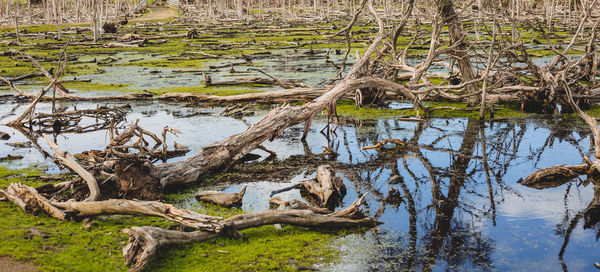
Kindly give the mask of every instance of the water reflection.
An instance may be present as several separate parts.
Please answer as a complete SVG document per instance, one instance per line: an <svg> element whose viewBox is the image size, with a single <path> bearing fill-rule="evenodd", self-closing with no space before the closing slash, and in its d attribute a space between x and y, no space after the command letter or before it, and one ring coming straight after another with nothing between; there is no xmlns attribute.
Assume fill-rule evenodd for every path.
<svg viewBox="0 0 600 272"><path fill-rule="evenodd" d="M371 234L354 238L373 245L372 252L363 252L347 247L345 260L357 259L361 261L351 266L345 264L334 266L333 270L369 270L388 271L411 270L433 271L446 270L542 270L546 271L567 270L592 270L597 248L596 230L584 230L582 219L584 210L595 213L594 188L578 186L579 180L557 188L541 190L532 189L516 184L516 180L529 174L536 169L560 163L575 164L581 163L583 154L589 156L593 154L589 148L589 131L575 119L543 119L481 123L477 120L455 119L433 119L417 124L387 119L378 121L372 130L354 130L356 141L339 138L335 140L356 145L342 144L348 150L339 150L338 167L346 169L347 186L357 192L372 192L368 205L372 216L378 216L385 224ZM409 143L403 151L373 153L369 151L360 151L360 147L372 144L386 138L401 138ZM403 199L398 206L386 201L391 192L399 191ZM352 128L348 128L342 138L347 138ZM366 159L354 163L346 163L362 157Z"/></svg>
<svg viewBox="0 0 600 272"><path fill-rule="evenodd" d="M482 122L473 119L455 118L451 119L433 118L420 123L387 118L371 121L339 120L344 124L337 127L334 134L322 135L327 120L316 118L305 142L300 140L303 130L302 124L286 130L281 138L264 144L267 149L277 152L277 159L265 161L270 154L259 150L252 152L261 155L260 164L269 165L269 171L256 172L254 183L250 184L243 208L249 211L267 209L268 194L261 193L288 186L272 182L290 181L297 182L313 174L318 164L331 163L343 177L348 190L343 205L348 206L360 194L369 192L365 212L385 223L374 230L344 236L336 243L343 255L340 263L322 266L323 270L352 271L376 270L381 271L420 270L424 271L461 270L590 271L597 260L598 227L594 219L599 210L600 189L577 180L558 187L540 190L525 187L515 182L537 169L558 164L580 164L583 156L592 156L589 131L585 124L575 119L566 117L549 119L537 118ZM176 140L192 149L191 154L196 153L205 145L242 131L261 118L261 114L237 119L219 116L220 108L183 108L179 105L151 104L134 105L126 117L129 122L141 117L140 125L149 131L160 131L166 123L184 133ZM106 144L106 131L99 131L82 135L69 133L57 137L59 144L72 153L101 148ZM402 139L408 144L400 149L364 150L360 149L388 138ZM10 149L2 143L0 153L22 152L27 163L46 161L39 152L31 148L27 151ZM39 151L48 150L44 143L35 141L25 133L2 127L13 136L10 141L31 141ZM0 115L16 114L21 110L3 106ZM230 171L254 171L244 164L232 167ZM331 155L319 156L327 150ZM243 185L234 185L229 191Z"/></svg>

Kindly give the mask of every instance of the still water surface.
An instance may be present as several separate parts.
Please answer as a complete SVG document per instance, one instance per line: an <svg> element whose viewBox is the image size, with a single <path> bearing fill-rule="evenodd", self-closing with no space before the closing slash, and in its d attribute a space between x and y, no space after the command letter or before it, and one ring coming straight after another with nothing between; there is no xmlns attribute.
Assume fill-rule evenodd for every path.
<svg viewBox="0 0 600 272"><path fill-rule="evenodd" d="M583 155L592 157L588 130L585 124L571 117L540 117L484 122L462 118L432 118L422 122L405 122L390 117L372 121L353 121L337 127L335 133L328 137L320 132L325 125L323 119L316 120L305 143L299 140L302 130L301 125L287 129L282 137L264 145L278 153L277 161L305 160L308 167L300 173L292 173L284 180L258 180L252 183L221 186L217 188L235 192L245 185L249 185L242 209L249 211L268 210L268 192L312 177L318 164L331 163L343 178L348 190L341 206L350 205L360 194L368 193L364 213L383 222L377 229L347 235L338 239L333 246L340 249L343 258L335 264L321 264L324 270L349 271L377 270L382 271L416 270L451 271L460 270L509 271L594 271L593 262L600 261L597 240L598 227L583 229L583 211L594 202L594 185L582 186L580 179L559 187L539 190L525 187L516 182L537 169L558 164L581 164ZM139 118L141 127L158 134L166 124L183 132L181 136L168 138L191 148L189 156L198 152L203 146L243 131L262 117L263 113L237 119L219 115L223 108L197 108L165 103L140 103L134 105L123 126ZM109 141L105 130L82 134L68 133L55 136L59 146L73 153L91 149L102 149ZM0 157L9 154L25 156L24 160L0 163L11 167L22 167L34 164L51 165L36 148L13 148L0 141ZM397 149L389 145L382 151L359 149L387 138L404 139L408 145ZM24 109L11 102L0 104L0 116L6 121ZM340 154L330 160L309 160L314 154L321 153L327 146ZM29 141L21 132L1 126L0 131L8 132L13 137L8 142ZM284 199L301 198L297 191L280 194ZM77 109L94 108L94 104L78 103ZM43 140L37 140L41 149L49 150ZM49 110L49 105L41 103L39 111ZM269 154L255 150L264 160Z"/></svg>

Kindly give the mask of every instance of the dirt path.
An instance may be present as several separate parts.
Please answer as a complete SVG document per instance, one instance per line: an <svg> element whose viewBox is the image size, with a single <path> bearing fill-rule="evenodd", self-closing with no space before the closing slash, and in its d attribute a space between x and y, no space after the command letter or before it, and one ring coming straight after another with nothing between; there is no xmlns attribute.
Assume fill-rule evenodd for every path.
<svg viewBox="0 0 600 272"><path fill-rule="evenodd" d="M154 7L156 8L151 8L151 10L150 14L145 15L141 17L129 20L132 22L139 22L166 19L177 16L177 11L173 9L165 7Z"/></svg>
<svg viewBox="0 0 600 272"><path fill-rule="evenodd" d="M9 257L0 257L0 272L29 272L38 271L39 267L30 263L23 262L17 261L14 260Z"/></svg>

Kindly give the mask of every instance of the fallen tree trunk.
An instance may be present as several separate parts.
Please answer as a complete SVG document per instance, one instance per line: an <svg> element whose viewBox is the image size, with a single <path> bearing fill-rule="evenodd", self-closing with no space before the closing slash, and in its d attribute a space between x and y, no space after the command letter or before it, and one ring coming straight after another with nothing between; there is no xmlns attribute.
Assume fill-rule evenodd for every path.
<svg viewBox="0 0 600 272"><path fill-rule="evenodd" d="M523 185L533 188L539 189L557 187L568 182L581 175L586 174L590 166L586 164L578 165L566 165L562 164L540 169L538 170L528 176L524 179L519 179L517 182Z"/></svg>
<svg viewBox="0 0 600 272"><path fill-rule="evenodd" d="M237 215L223 220L223 224L233 231L273 224L285 224L315 228L342 228L368 226L374 226L381 223L371 218L364 218L354 219L350 216L356 215L358 208L364 201L364 195L348 208L339 212L326 215L317 214L309 210L275 210ZM182 232L162 229L162 228L145 226L147 227L134 227L123 231L129 235L129 243L122 249L126 265L132 265L129 271L142 271L160 247L168 245L181 244L202 241L220 236L228 232L225 231L218 233L206 231Z"/></svg>
<svg viewBox="0 0 600 272"><path fill-rule="evenodd" d="M372 88L396 92L413 101L418 101L415 95L402 85L389 80L371 77L354 78L350 77L343 80L324 94L312 101L301 106L293 106L287 105L274 109L244 132L207 146L198 154L183 161L161 164L154 167L151 174L159 179L162 187L168 187L196 182L201 178L221 168L231 164L259 146L264 141L278 137L288 127L307 120L316 113L323 110L330 104L349 92L357 89ZM424 109L421 104L417 102L417 105Z"/></svg>
<svg viewBox="0 0 600 272"><path fill-rule="evenodd" d="M350 206L345 209L324 215L316 213L310 210L275 210L237 215L224 220L219 217L210 216L199 214L183 209L176 208L171 205L152 201L142 201L111 199L106 201L80 202L73 201L56 203L52 203L38 193L34 188L18 183L11 183L6 191L0 190L1 194L7 199L13 202L24 211L30 213L37 213L43 211L56 218L63 220L69 215L83 217L118 214L157 216L191 227L203 230L192 232L171 231L153 227L135 227L123 230L130 235L129 244L123 249L126 265L134 264L129 271L141 271L160 247L166 245L201 241L223 235L232 235L240 238L239 230L266 225L279 224L287 224L315 228L346 228L378 225L380 222L362 215L359 208L364 203L366 194L362 196Z"/></svg>
<svg viewBox="0 0 600 272"><path fill-rule="evenodd" d="M224 226L219 222L223 219L220 217L204 215L185 209L180 209L169 204L156 201L122 200L124 199L111 199L103 201L79 202L72 201L56 203L52 203L53 206L64 209L66 214L78 217L86 217L102 215L112 215L116 214L152 216L161 217L188 227L214 232L220 232Z"/></svg>
<svg viewBox="0 0 600 272"><path fill-rule="evenodd" d="M307 180L279 190L275 190L271 192L270 196L283 192L295 189L300 189L302 194L308 197L308 198L314 205L327 208L326 210L332 209L340 203L346 193L346 188L341 178L334 175L336 173L330 165L318 165L315 179ZM288 203L277 197L270 200L270 204L276 204L279 206L294 205L310 209L319 213L328 213L320 208L312 209L314 208L301 202L297 203L293 201Z"/></svg>
<svg viewBox="0 0 600 272"><path fill-rule="evenodd" d="M153 95L149 93L123 94L124 95L97 96L80 96L74 95L69 93L69 94L56 95L55 97L45 95L38 100L43 101L93 101L104 102L108 101L131 100L151 100L153 97ZM37 95L23 92L19 90L19 94L12 96L16 98L24 96L31 99L35 99ZM15 90L14 86L10 86Z"/></svg>
<svg viewBox="0 0 600 272"><path fill-rule="evenodd" d="M295 124L306 121L305 132L306 136L311 121L314 114L325 109L332 113L335 108L335 102L349 92L359 89L372 88L384 91L394 91L409 99L424 110L418 97L402 85L389 80L379 78L364 76L363 71L364 66L368 65L370 55L375 52L385 35L385 25L373 7L372 0L368 0L367 5L368 9L378 23L378 33L371 44L365 51L362 57L356 61L346 77L322 95L314 100L301 106L294 106L286 105L272 110L264 117L244 132L207 146L198 154L183 161L161 164L152 168L150 175L158 179L163 188L196 182L201 178L235 162L251 151L257 148L267 139L272 140L282 134L284 129Z"/></svg>
<svg viewBox="0 0 600 272"><path fill-rule="evenodd" d="M189 210L176 208L172 205L156 201L143 201L135 200L113 199L102 201L79 202L75 201L59 202L51 202L47 199L39 194L34 188L18 183L11 183L6 191L0 190L3 195L27 213L38 213L43 211L52 216L59 219L64 220L67 215L82 218L103 215L131 215L152 216L161 217L185 226L205 231L218 233L223 231L225 227L230 227L238 221L224 220L220 217L204 215ZM322 213L332 213L329 210L316 208L313 212ZM246 216L243 216L244 220L251 220L248 218L254 218L254 214L250 214ZM357 205L352 205L347 210L359 209ZM356 202L360 204L364 200L364 196ZM320 224L319 221L305 223L308 224ZM261 217L260 213L257 217Z"/></svg>
<svg viewBox="0 0 600 272"><path fill-rule="evenodd" d="M58 219L63 220L65 219L65 213L51 204L46 198L42 196L33 188L29 186L16 182L18 183L12 183L7 187L6 191L0 190L1 193L5 195L8 199L14 203L26 213L31 213L36 214L40 212L45 212L49 215Z"/></svg>

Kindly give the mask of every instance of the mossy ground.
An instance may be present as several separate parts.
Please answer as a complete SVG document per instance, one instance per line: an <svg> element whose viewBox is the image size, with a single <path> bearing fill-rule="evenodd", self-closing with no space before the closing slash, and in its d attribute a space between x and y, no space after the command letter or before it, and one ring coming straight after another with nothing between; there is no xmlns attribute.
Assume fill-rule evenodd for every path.
<svg viewBox="0 0 600 272"><path fill-rule="evenodd" d="M171 92L194 93L199 93L211 95L224 96L236 95L243 94L260 92L256 88L246 87L241 86L236 88L237 87L215 87L197 86L195 87L175 87L163 90L165 92Z"/></svg>
<svg viewBox="0 0 600 272"><path fill-rule="evenodd" d="M88 30L81 32L81 27L86 25L77 25L79 33L75 34L70 25L63 25L64 37L60 42L54 38L56 27L52 25L24 26L20 29L30 34L45 34L43 35L23 36L21 44L0 44L0 52L10 48L24 51L39 60L46 69L55 66L64 42L70 39L72 44L79 43L68 47L66 51L69 56L101 59L119 53L137 53L152 57L132 60L126 63L117 64L111 63L105 64L92 62L83 64L77 60L69 62L65 75L79 76L98 73L105 66L125 65L129 66L207 69L207 59L202 59L186 53L199 51L215 55L221 54L231 56L249 55L262 52L268 52L295 45L297 50L346 50L346 42L343 36L325 38L340 29L346 22L335 21L327 23L290 25L294 30L279 32L268 32L273 26L266 23L254 22L253 28L259 31L246 31L248 25L232 23L229 28L211 29L215 26L209 22L193 26L164 24L164 22L141 28L131 24L120 28L116 36L122 36L136 32L143 35L182 34L193 28L198 29L198 34L193 40L186 37L178 38L170 38L164 43L150 43L142 47L124 48L108 48L101 45L86 44L85 37L89 38L93 34ZM14 77L38 71L27 61L2 54L0 58L0 75L7 77ZM242 87L229 88L211 87L203 87L199 82L198 86L188 87L174 86L164 89L160 92L194 92L221 95L231 95L252 92L252 88ZM378 31L374 25L360 23L352 27L352 51L358 50L362 54L371 37ZM84 91L105 90L125 92L139 92L146 88L127 86L116 86L105 84L79 82L73 84L75 89ZM431 27L423 23L422 28L424 33L413 49L408 52L410 56L427 54L427 40ZM543 35L538 31L522 26L518 28L527 45L534 45L534 39L545 43ZM414 26L410 24L399 38L398 44L401 48L411 40ZM555 29L550 38L558 44L564 43L566 37L572 34L561 29ZM530 49L531 54L543 56L553 54L548 48L536 48ZM474 23L467 22L464 29L470 34L474 32ZM15 30L11 27L0 27L0 33L10 34ZM106 43L115 41L108 34L99 43ZM47 81L43 76L30 81L38 81L38 85ZM6 36L5 41L15 40L15 36ZM474 35L468 35L467 39L475 39Z"/></svg>
<svg viewBox="0 0 600 272"><path fill-rule="evenodd" d="M37 264L45 271L118 271L127 269L123 263L121 251L127 240L127 235L120 232L123 228L148 225L168 227L173 224L162 219L125 216L102 217L94 221L90 229L84 229L82 222L60 221L42 214L34 215L26 214L9 202L0 202L0 240L0 254ZM223 238L162 249L155 260L150 264L149 271L225 271L294 270L290 262L301 265L310 265L334 260L337 252L328 245L340 232L316 232L288 226L276 231L271 225L242 232L249 241L241 241ZM127 62L127 66L206 69L207 60L188 57L182 54L191 51L200 51L215 55L222 54L232 56L248 55L260 52L277 50L282 47L296 45L298 50L346 49L346 41L341 37L325 38L346 22L332 22L319 25L323 30L315 31L295 31L276 33L246 33L243 27L232 27L228 30L211 31L209 26L199 27L200 35L194 39L175 38L163 43L131 48L108 48L98 45L70 45L65 52L70 56L102 59L121 52L131 52L149 55L154 58ZM74 42L82 41L85 36L91 36L90 30L79 34L65 33L63 41L54 40L51 33L44 36L24 36L21 44L0 43L0 53L10 49L18 49L34 56L47 70L55 66L61 50L61 46L68 38ZM337 114L362 119L375 119L383 117L414 116L415 112L409 109L397 110L372 107L357 108L351 101L339 101ZM37 178L43 171L35 168L15 170L0 167L0 188L5 188L9 183L18 181L34 186L43 185ZM172 87L161 90L165 92L190 92L220 95L232 95L257 91L255 86L227 87L207 87L200 85L191 87ZM15 77L38 71L35 67L27 61L2 54L0 58L0 76ZM105 84L94 82L73 82L64 84L69 88L90 92L101 90L136 92L141 90L122 84ZM377 29L371 26L353 26L352 48L362 53ZM87 75L96 73L106 65L93 62L85 63L70 61L67 66L66 75ZM157 25L152 27L135 30L144 35L185 33L192 27L182 26ZM241 213L240 209L225 209L209 205L192 205L192 209L204 213L226 217ZM510 105L495 106L495 117L525 116L516 106ZM439 110L433 116L454 117L477 117L478 111ZM545 38L539 33L520 27L522 39L531 46L535 40L545 43ZM22 26L28 33L43 33L57 31L54 25ZM409 52L410 56L427 54L427 34L421 38L422 46ZM563 31L556 31L550 38L554 43L564 43L571 34ZM413 30L409 29L399 37L398 46L405 46L411 39ZM167 200L174 202L190 197L190 192L166 195ZM531 49L531 53L543 56L553 54L548 48ZM460 108L465 104L456 104L432 102L429 106L450 106ZM30 228L36 228L48 238L28 234ZM587 112L594 116L600 116L600 107L594 106ZM134 32L132 28L119 29L119 36ZM2 27L0 34L13 32L13 27ZM30 78L30 81L46 82L45 77ZM424 33L431 33L428 25L423 25ZM4 41L14 41L15 37L7 36ZM112 42L112 39L102 39L101 43ZM226 173L218 177L222 179L228 178ZM315 27L309 24L295 27ZM467 39L476 39L472 34ZM71 26L63 26L64 31Z"/></svg>
<svg viewBox="0 0 600 272"><path fill-rule="evenodd" d="M0 216L3 220L0 224L0 256L8 256L14 259L33 263L40 266L42 271L126 271L122 256L122 249L129 237L120 230L135 226L155 226L167 228L174 224L159 218L132 216L103 216L94 220L90 229L85 229L82 222L62 221L49 217L45 214L33 215L25 213L9 202L0 202ZM247 240L235 240L228 238L219 238L197 243L169 247L161 249L146 271L261 271L268 270L295 271L293 264L308 266L334 260L337 252L330 246L333 240L341 234L337 232L329 232L311 231L296 227L286 226L281 230L275 230L272 225L258 228L241 231ZM37 178L44 171L34 168L16 170L0 167L0 188L4 188L12 182L21 182L33 186L43 185ZM205 204L193 205L192 209L204 213L226 217L241 213L241 209L227 209ZM30 227L40 231L42 235L30 234ZM168 195L167 199L181 199L176 195Z"/></svg>
<svg viewBox="0 0 600 272"><path fill-rule="evenodd" d="M75 82L69 82L63 83L63 87L64 86L69 89L74 89L80 91L91 91L89 92L98 91L105 91L103 90L113 91L117 90L123 92L131 92L134 90L129 89L130 84L106 84L91 82L73 81Z"/></svg>

